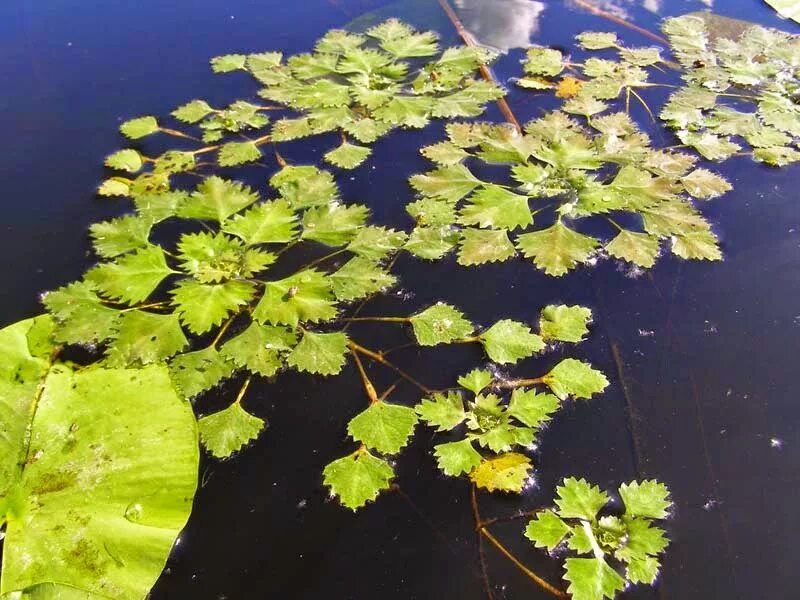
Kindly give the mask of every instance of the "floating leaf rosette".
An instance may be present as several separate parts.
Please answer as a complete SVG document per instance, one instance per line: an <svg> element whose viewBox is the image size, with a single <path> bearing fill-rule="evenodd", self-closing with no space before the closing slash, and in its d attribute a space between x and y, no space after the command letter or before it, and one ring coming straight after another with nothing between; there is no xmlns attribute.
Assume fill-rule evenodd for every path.
<svg viewBox="0 0 800 600"><path fill-rule="evenodd" d="M436 259L457 247L458 263L465 266L508 260L520 253L549 275L560 276L602 252L644 268L652 267L665 241L673 253L683 258L717 260L722 256L710 224L693 203L724 194L731 187L722 177L702 168L695 168L695 158L687 154L651 148L649 140L623 112L591 119L589 129L561 112L553 112L526 125L523 135L504 125L458 123L447 125L448 140L423 149L422 153L439 165L434 170L411 177L410 183L421 197L406 208L417 223L406 245L408 251L424 259ZM489 182L475 175L469 164L509 164L508 177ZM582 221L603 222L608 235L581 233Z"/></svg>

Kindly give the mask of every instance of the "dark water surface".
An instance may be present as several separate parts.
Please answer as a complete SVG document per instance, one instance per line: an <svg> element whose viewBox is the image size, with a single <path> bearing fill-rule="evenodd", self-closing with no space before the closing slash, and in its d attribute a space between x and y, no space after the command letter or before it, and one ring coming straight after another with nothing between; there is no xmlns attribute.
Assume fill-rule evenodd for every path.
<svg viewBox="0 0 800 600"><path fill-rule="evenodd" d="M537 486L519 498L481 496L481 510L488 517L550 504L557 481L564 475L584 476L610 490L635 477L656 477L670 485L676 505L661 582L655 589L635 588L627 598L796 598L800 577L800 412L797 389L800 336L800 222L798 168L772 169L738 158L719 168L732 182L735 190L704 207L722 237L725 263L708 264L663 257L649 275L630 278L610 260L554 280L521 261L464 270L451 259L425 267L407 255L397 263L404 293L379 297L368 306L366 314L408 314L441 298L459 305L476 323L487 324L503 316L534 323L542 306L555 302L591 305L597 317L590 338L574 351L608 374L612 384L602 398L564 408L543 436L536 456ZM87 225L125 212L126 201L95 199L93 189L103 176L102 158L123 143L115 128L120 121L141 114L162 115L196 96L217 104L254 96L257 86L244 74L213 76L206 61L217 54L278 49L291 53L308 50L319 35L379 8L378 17L399 16L440 31L446 43L457 43L453 30L433 0L391 3L368 0L222 1L5 0L0 6L0 179L4 216L0 244L2 325L38 313L38 294L78 278L90 263ZM483 599L467 482L439 476L430 452L432 433L423 427L396 463L400 493L386 494L355 515L330 500L320 481L323 465L353 449L345 434L346 422L365 405L360 383L351 364L343 376L327 380L286 373L274 383L251 387L246 408L271 422L268 430L249 450L223 463L203 458L202 481L191 520L152 595L155 599L345 598L362 599ZM568 47L575 32L611 28L606 21L555 2L464 0L456 3L466 24L488 43L511 50L494 68L501 83L517 73L526 39ZM410 198L407 176L429 167L415 149L442 136L441 122L421 132L400 133L376 143L374 156L354 173L337 173L346 200L368 203L378 223L408 227L403 207ZM394 358L433 387L443 387L482 358L474 347L400 352ZM549 598L490 547L486 554L498 598ZM524 562L557 583L561 566L527 543L517 520L493 530ZM658 15L658 0L641 4L623 0L615 6L637 23L655 31L660 17L705 8L701 2L666 2ZM761 1L717 2L714 11L798 32L798 26L779 20ZM389 347L405 341L408 333L373 325L350 329L366 346ZM521 122L540 115L545 103L533 94L512 89L508 100ZM318 162L326 139L280 148L292 162ZM557 351L519 365L514 373L540 375L560 359ZM200 412L224 405L239 383L233 380L218 396L199 401ZM264 192L271 166L246 170L246 179ZM400 388L397 401L417 402L415 390ZM650 43L634 32L619 31L634 46ZM369 370L381 387L393 381L387 372ZM667 131L654 135L656 144L674 144ZM493 105L486 118L502 119Z"/></svg>

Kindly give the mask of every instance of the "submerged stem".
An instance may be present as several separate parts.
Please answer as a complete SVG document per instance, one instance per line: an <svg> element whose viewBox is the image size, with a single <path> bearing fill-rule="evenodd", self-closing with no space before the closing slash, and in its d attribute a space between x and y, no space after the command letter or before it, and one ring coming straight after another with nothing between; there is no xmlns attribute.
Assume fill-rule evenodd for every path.
<svg viewBox="0 0 800 600"><path fill-rule="evenodd" d="M245 380L233 404L239 404L243 398L249 386L252 379L252 374L245 379Z"/></svg>
<svg viewBox="0 0 800 600"><path fill-rule="evenodd" d="M368 349L351 340L348 343L348 347L352 350L370 358L376 362L394 371L404 379L418 388L424 393L428 395L433 393L432 389L424 385L395 365L384 358L383 354Z"/></svg>
<svg viewBox="0 0 800 600"><path fill-rule="evenodd" d="M177 130L163 127L159 127L159 131L166 134L181 138L188 139L195 141L202 141L195 137Z"/></svg>
<svg viewBox="0 0 800 600"><path fill-rule="evenodd" d="M379 400L376 391L368 376L367 375L361 360L356 350L351 347L350 349L354 359L367 395L371 404L376 404Z"/></svg>

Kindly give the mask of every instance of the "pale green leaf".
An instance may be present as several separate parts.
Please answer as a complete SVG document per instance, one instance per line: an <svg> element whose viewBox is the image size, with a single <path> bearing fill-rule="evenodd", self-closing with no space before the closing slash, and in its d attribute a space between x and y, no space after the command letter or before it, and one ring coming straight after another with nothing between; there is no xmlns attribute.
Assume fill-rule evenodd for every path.
<svg viewBox="0 0 800 600"><path fill-rule="evenodd" d="M242 306L247 305L255 293L255 285L248 281L232 280L217 284L204 284L195 280L187 279L178 283L170 293L173 297L172 305L176 306L176 311L180 316L181 320L192 333L202 334L221 324L223 320Z"/></svg>
<svg viewBox="0 0 800 600"><path fill-rule="evenodd" d="M401 248L407 239L405 232L395 230L382 227L368 225L360 227L355 237L347 246L347 250L366 259L374 261L378 261L395 252Z"/></svg>
<svg viewBox="0 0 800 600"><path fill-rule="evenodd" d="M256 144L250 141L243 142L230 142L222 145L219 150L218 157L219 166L226 167L236 166L256 161L261 157L261 152Z"/></svg>
<svg viewBox="0 0 800 600"><path fill-rule="evenodd" d="M344 365L348 344L348 337L342 332L326 333L321 333L304 330L302 339L287 357L287 364L297 370L319 375L334 375L339 373Z"/></svg>
<svg viewBox="0 0 800 600"><path fill-rule="evenodd" d="M281 280L266 282L262 298L253 312L253 319L258 322L296 327L299 322L318 322L332 319L337 315L330 283L324 273L312 269L302 271Z"/></svg>
<svg viewBox="0 0 800 600"><path fill-rule="evenodd" d="M395 277L384 270L372 260L358 256L356 256L328 276L332 290L338 301L351 301L365 297L393 286L397 281Z"/></svg>
<svg viewBox="0 0 800 600"><path fill-rule="evenodd" d="M476 368L465 375L458 378L458 384L477 395L493 381L493 375L488 371Z"/></svg>
<svg viewBox="0 0 800 600"><path fill-rule="evenodd" d="M711 231L691 231L684 234L674 236L672 239L672 252L678 256L685 259L708 260L722 260L722 254L716 237Z"/></svg>
<svg viewBox="0 0 800 600"><path fill-rule="evenodd" d="M528 205L528 197L516 194L498 185L488 184L475 192L461 210L460 222L467 225L475 224L484 227L513 230L518 227L525 228L533 223L533 217Z"/></svg>
<svg viewBox="0 0 800 600"><path fill-rule="evenodd" d="M86 344L100 343L113 336L117 330L121 312L104 305L96 294L94 286L86 282L75 282L69 285L47 293L43 298L43 303L54 318L56 323L54 339L60 342Z"/></svg>
<svg viewBox="0 0 800 600"><path fill-rule="evenodd" d="M297 343L297 336L293 331L280 327L266 326L256 323L252 323L245 331L227 341L220 349L220 353L231 360L238 367L247 369L252 373L268 377L274 376L283 365L285 356Z"/></svg>
<svg viewBox="0 0 800 600"><path fill-rule="evenodd" d="M215 386L221 381L231 376L235 366L211 346L202 350L180 354L170 361L170 374L176 387L187 400Z"/></svg>
<svg viewBox="0 0 800 600"><path fill-rule="evenodd" d="M413 128L424 128L428 123L431 110L435 105L436 100L423 96L394 96L388 103L376 109L373 114L376 119L392 125Z"/></svg>
<svg viewBox="0 0 800 600"><path fill-rule="evenodd" d="M652 556L648 556L642 559L631 559L628 563L626 569L626 577L632 584L643 583L649 585L654 584L658 575L660 565L658 559Z"/></svg>
<svg viewBox="0 0 800 600"><path fill-rule="evenodd" d="M453 224L456 220L455 206L447 201L431 198L421 198L405 206L406 210L412 218L414 218L418 225L434 227L449 225Z"/></svg>
<svg viewBox="0 0 800 600"><path fill-rule="evenodd" d="M651 268L655 263L659 250L659 242L658 238L644 233L621 230L612 241L605 246L605 250L612 256L619 259L624 260L645 268Z"/></svg>
<svg viewBox="0 0 800 600"><path fill-rule="evenodd" d="M150 220L154 223L160 222L176 215L179 208L189 197L187 193L180 191L169 192L143 195L139 195L133 199L137 209L141 216Z"/></svg>
<svg viewBox="0 0 800 600"><path fill-rule="evenodd" d="M389 53L399 58L422 57L435 55L438 51L437 35L433 32L414 33L401 37L395 37L381 41L380 46Z"/></svg>
<svg viewBox="0 0 800 600"><path fill-rule="evenodd" d="M656 519L665 519L672 504L669 498L669 491L665 485L654 480L646 480L641 482L632 481L628 484L622 484L618 490L626 509L626 516L635 517L646 517Z"/></svg>
<svg viewBox="0 0 800 600"><path fill-rule="evenodd" d="M800 161L800 152L790 147L780 147L757 148L753 150L753 157L758 161L763 162L769 165L781 167L795 162Z"/></svg>
<svg viewBox="0 0 800 600"><path fill-rule="evenodd" d="M389 488L389 482L395 476L392 468L387 461L376 457L366 451L359 451L353 454L334 461L328 464L323 471L324 484L331 488L331 493L338 497L341 503L348 508L355 510L374 500L380 492Z"/></svg>
<svg viewBox="0 0 800 600"><path fill-rule="evenodd" d="M623 590L625 586L625 580L607 564L603 558L568 558L565 562L566 572L563 578L570 582L568 592L574 600L602 600L606 598L610 600L614 598L618 592Z"/></svg>
<svg viewBox="0 0 800 600"><path fill-rule="evenodd" d="M247 55L237 54L232 54L214 57L210 60L212 71L216 73L224 73L242 69L245 69L245 64L247 59Z"/></svg>
<svg viewBox="0 0 800 600"><path fill-rule="evenodd" d="M293 209L297 210L315 206L325 205L336 200L339 196L338 189L330 172L321 170L313 166L287 166L270 178L270 185L279 191L280 195L288 201Z"/></svg>
<svg viewBox="0 0 800 600"><path fill-rule="evenodd" d="M249 245L271 243L283 243L290 242L295 236L297 232L297 220L295 214L285 199L279 199L272 201L257 204L245 212L237 215L225 222L222 227L225 232L235 235Z"/></svg>
<svg viewBox="0 0 800 600"><path fill-rule="evenodd" d="M523 68L526 74L531 75L539 75L551 77L559 74L563 68L563 56L561 52L555 49L534 47L527 50L526 60L523 64Z"/></svg>
<svg viewBox="0 0 800 600"><path fill-rule="evenodd" d="M593 368L588 364L572 358L563 360L542 379L560 399L565 399L570 396L587 399L591 398L593 394L602 392L607 386L609 382L603 373Z"/></svg>
<svg viewBox="0 0 800 600"><path fill-rule="evenodd" d="M507 453L488 458L484 458L480 464L469 474L470 478L477 487L491 491L499 491L517 493L521 493L532 467L531 461L527 456L517 453Z"/></svg>
<svg viewBox="0 0 800 600"><path fill-rule="evenodd" d="M541 337L535 334L524 324L510 320L506 319L497 322L488 329L482 332L479 337L490 359L500 364L510 364L531 356L535 353L541 351L545 346L544 342Z"/></svg>
<svg viewBox="0 0 800 600"><path fill-rule="evenodd" d="M587 261L599 243L597 239L574 231L559 221L547 229L520 235L517 239L517 247L527 258L532 258L537 267L545 271L548 275L561 276L579 264Z"/></svg>
<svg viewBox="0 0 800 600"><path fill-rule="evenodd" d="M417 422L417 416L412 408L380 401L375 403L352 419L348 425L348 432L354 440L360 442L384 455L390 455L398 453L402 447L407 444Z"/></svg>
<svg viewBox="0 0 800 600"><path fill-rule="evenodd" d="M434 393L431 399L424 399L417 405L415 409L420 418L431 426L435 426L437 431L446 431L452 429L465 420L467 416L465 412L461 395L456 392L451 391L444 393Z"/></svg>
<svg viewBox="0 0 800 600"><path fill-rule="evenodd" d="M456 164L431 171L425 174L414 175L409 179L413 188L424 195L430 197L439 198L455 203L483 183L474 177L466 167L460 164Z"/></svg>
<svg viewBox="0 0 800 600"><path fill-rule="evenodd" d="M448 226L432 227L415 227L404 247L409 252L420 258L428 260L434 260L442 258L445 254L452 250L461 237L459 231Z"/></svg>
<svg viewBox="0 0 800 600"><path fill-rule="evenodd" d="M178 314L162 315L135 310L126 312L121 317L118 330L107 351L107 361L112 366L134 366L160 362L182 351L189 343L181 329Z"/></svg>
<svg viewBox="0 0 800 600"><path fill-rule="evenodd" d="M613 32L584 32L576 36L580 46L587 50L599 50L609 48L613 48L617 46L617 35Z"/></svg>
<svg viewBox="0 0 800 600"><path fill-rule="evenodd" d="M156 159L153 164L153 170L155 174L169 175L179 173L188 172L194 170L197 165L195 156L192 152L174 151L167 151Z"/></svg>
<svg viewBox="0 0 800 600"><path fill-rule="evenodd" d="M593 486L585 480L572 477L564 479L563 485L557 487L558 498L554 501L558 507L558 514L563 518L576 518L588 521L595 521L597 514L609 501L608 495L600 490L598 486Z"/></svg>
<svg viewBox="0 0 800 600"><path fill-rule="evenodd" d="M306 211L303 217L303 231L301 235L301 239L313 240L329 246L339 246L345 244L354 239L364 224L369 212L367 207L362 205L355 205L329 204L325 206L312 208Z"/></svg>
<svg viewBox="0 0 800 600"><path fill-rule="evenodd" d="M710 199L721 195L731 190L732 186L722 177L705 169L700 168L693 171L687 175L683 176L680 181L684 188L691 196L701 199Z"/></svg>
<svg viewBox="0 0 800 600"><path fill-rule="evenodd" d="M570 530L569 526L551 510L544 510L536 514L536 517L529 522L525 530L524 535L539 548L545 548L549 551L553 551L561 542Z"/></svg>
<svg viewBox="0 0 800 600"><path fill-rule="evenodd" d="M437 465L446 475L453 476L458 476L462 474L467 474L471 472L480 465L482 458L480 454L474 448L470 440L465 439L460 441L434 445L434 453L437 459Z"/></svg>
<svg viewBox="0 0 800 600"><path fill-rule="evenodd" d="M104 163L108 167L114 169L121 170L133 173L139 171L143 165L143 161L142 157L136 150L130 149L124 149L107 156Z"/></svg>
<svg viewBox="0 0 800 600"><path fill-rule="evenodd" d="M130 181L122 178L109 178L101 183L101 185L96 189L98 194L105 197L126 196L130 195Z"/></svg>
<svg viewBox="0 0 800 600"><path fill-rule="evenodd" d="M520 388L515 388L512 393L510 402L508 406L507 413L512 417L530 427L535 428L550 420L552 415L560 406L559 399L551 394L542 393L538 393L534 390L528 390Z"/></svg>
<svg viewBox="0 0 800 600"><path fill-rule="evenodd" d="M446 141L424 147L420 150L421 154L430 160L440 165L445 166L453 165L459 163L470 155L464 150L451 142Z"/></svg>
<svg viewBox="0 0 800 600"><path fill-rule="evenodd" d="M480 229L467 227L461 231L461 238L459 242L458 263L464 266L469 266L491 262L504 261L516 255L516 250L511 242L506 229Z"/></svg>
<svg viewBox="0 0 800 600"><path fill-rule="evenodd" d="M135 118L127 121L121 124L119 129L122 134L131 139L138 139L154 133L160 129L155 117L149 116L143 117Z"/></svg>
<svg viewBox="0 0 800 600"><path fill-rule="evenodd" d="M200 121L214 110L206 101L197 99L199 100L194 100L177 108L171 113L174 117L183 122L192 124Z"/></svg>
<svg viewBox="0 0 800 600"><path fill-rule="evenodd" d="M539 324L541 336L547 340L555 340L574 343L579 343L588 332L587 324L592 320L592 310L583 306L548 305L542 310Z"/></svg>
<svg viewBox="0 0 800 600"><path fill-rule="evenodd" d="M765 2L775 10L782 18L794 20L796 23L800 23L800 5L794 0L765 0Z"/></svg>
<svg viewBox="0 0 800 600"><path fill-rule="evenodd" d="M250 188L238 182L228 181L216 176L210 176L198 185L197 189L179 209L178 215L185 218L208 220L215 220L221 223L227 218L252 204L258 200L258 194Z"/></svg>
<svg viewBox="0 0 800 600"><path fill-rule="evenodd" d="M371 153L371 149L366 147L344 142L335 149L328 152L323 157L325 161L329 163L344 169L352 169L363 163Z"/></svg>
<svg viewBox="0 0 800 600"><path fill-rule="evenodd" d="M618 559L628 562L645 559L660 554L668 545L664 530L658 527L652 527L649 519L635 518L624 520L625 532L624 545L616 551L615 555Z"/></svg>
<svg viewBox="0 0 800 600"><path fill-rule="evenodd" d="M149 218L138 215L130 215L105 222L94 223L90 227L90 233L93 239L93 244L98 254L109 259L149 245L148 240L153 222Z"/></svg>
<svg viewBox="0 0 800 600"><path fill-rule="evenodd" d="M256 439L266 424L264 420L254 416L244 410L239 403L235 402L227 408L219 412L208 415L198 420L198 427L201 440L210 454L217 458L226 458L243 448L247 444Z"/></svg>
<svg viewBox="0 0 800 600"><path fill-rule="evenodd" d="M412 325L417 342L422 346L432 346L444 343L449 343L468 336L473 332L474 326L469 321L465 319L462 312L450 305L442 303L438 303L409 318Z"/></svg>
<svg viewBox="0 0 800 600"><path fill-rule="evenodd" d="M86 280L94 284L101 292L109 297L131 304L143 301L155 290L164 278L175 272L167 266L164 253L159 246L151 245L119 258L114 262L100 264L86 273Z"/></svg>
<svg viewBox="0 0 800 600"><path fill-rule="evenodd" d="M239 240L225 235L202 232L182 235L178 244L181 268L201 282L209 283L238 278L247 279L274 262L276 258L274 254L248 248Z"/></svg>

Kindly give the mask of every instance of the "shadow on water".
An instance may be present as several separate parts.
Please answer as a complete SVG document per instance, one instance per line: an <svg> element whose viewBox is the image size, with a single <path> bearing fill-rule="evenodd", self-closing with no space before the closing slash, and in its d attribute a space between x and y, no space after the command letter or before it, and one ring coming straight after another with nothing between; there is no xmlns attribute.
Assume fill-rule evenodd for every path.
<svg viewBox="0 0 800 600"><path fill-rule="evenodd" d="M724 241L724 264L685 263L665 256L649 274L632 278L610 260L555 281L521 261L464 270L450 260L426 266L406 255L397 262L403 289L372 300L364 314L408 314L441 298L456 303L479 324L505 316L534 323L543 304L559 302L592 306L596 317L591 337L575 350L610 376L612 385L602 399L575 403L561 412L541 438L536 484L521 497L481 497L481 509L486 518L547 504L561 475L576 473L610 489L635 477L656 477L670 485L676 505L662 579L656 589L632 589L630 598L786 598L799 582L796 497L800 476L800 413L796 406L796 359L800 351L800 227L796 167L777 171L737 158L718 169L732 181L735 190L706 207ZM5 284L0 292L5 323L36 313L38 293L79 277L89 262L87 224L123 212L122 202L92 199L91 190L103 174L99 159L120 144L114 124L133 114L162 114L200 94L212 103L255 94L248 78L211 76L205 59L216 54L279 48L288 53L304 51L327 29L349 23L358 28L392 15L441 31L447 44L458 40L435 0L388 3L368 0L141 2L135 8L94 0L40 4L11 0L0 6L0 125L5 141L0 169L6 214L1 241ZM397 462L399 492L386 494L355 515L335 504L320 483L323 466L352 447L344 435L347 422L365 403L353 365L341 377L329 380L287 373L273 383L255 384L246 401L248 410L269 420L269 429L247 452L221 463L204 457L195 511L152 598L483 598L467 483L440 476L430 453L432 433L423 428ZM609 22L557 2L457 0L454 5L473 36L508 53L493 68L501 83L516 75L527 40L568 48L578 31L610 29ZM422 132L400 133L376 143L374 156L356 172L339 177L345 198L370 204L379 223L406 228L407 176L428 167L416 149L442 137L442 124L436 123ZM483 359L475 348L430 352L399 350L393 360L435 388ZM703 2L613 1L603 7L655 32L660 17L703 8ZM489 547L489 568L498 598L548 598ZM555 583L561 567L523 540L519 521L498 525L495 531L523 561ZM761 2L714 2L717 12L792 30ZM350 330L362 344L379 349L405 343L407 331L361 323ZM546 103L512 88L508 100L521 122L540 115ZM319 140L280 150L294 162L319 162ZM560 359L559 349L517 366L515 373L539 375ZM238 387L236 379L198 403L201 412L225 404ZM382 388L394 382L392 374L370 366L370 375ZM411 404L419 399L415 390L400 386L396 400ZM248 170L248 180L262 190L267 171ZM630 45L650 44L633 31L619 32ZM671 143L669 132L653 133L657 143ZM485 118L502 120L494 105Z"/></svg>

